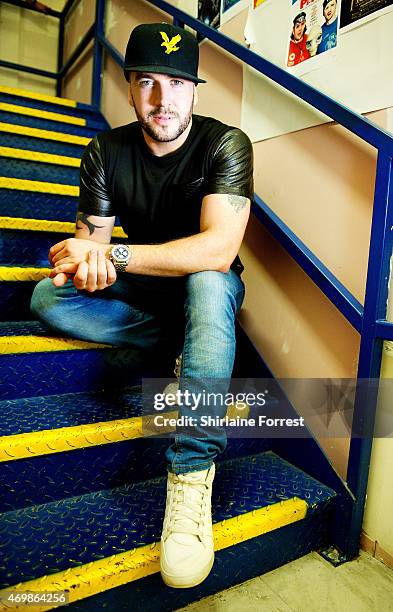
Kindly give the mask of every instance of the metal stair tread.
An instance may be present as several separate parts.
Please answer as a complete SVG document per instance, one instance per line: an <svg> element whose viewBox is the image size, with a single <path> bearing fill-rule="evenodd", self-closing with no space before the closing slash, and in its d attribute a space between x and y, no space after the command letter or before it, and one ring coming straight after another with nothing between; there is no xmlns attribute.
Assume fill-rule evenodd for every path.
<svg viewBox="0 0 393 612"><path fill-rule="evenodd" d="M3 240L8 237L8 233L4 233L5 229L9 234L12 241L17 231L21 236L23 232L32 232L36 235L45 231L45 235L52 233L56 233L73 234L75 231L75 221L73 222L52 221L45 219L30 219L19 217L0 216L0 235ZM118 218L116 218L114 229L111 237L122 238L127 237L121 226Z"/></svg>
<svg viewBox="0 0 393 612"><path fill-rule="evenodd" d="M53 109L49 110L45 109L40 109L33 106L25 105L18 105L15 101L9 100L7 102L0 100L0 114L3 113L9 114L10 113L23 117L22 122L26 116L57 123L64 124L77 125L81 127L85 127L99 131L107 129L106 123L102 121L96 121L95 119L82 117L74 114L70 114L62 112L62 109Z"/></svg>
<svg viewBox="0 0 393 612"><path fill-rule="evenodd" d="M38 138L33 136L20 134L14 134L0 130L0 146L26 150L38 153L42 153L75 157L80 159L83 153L85 147L85 143L77 144L71 144L66 142L50 139Z"/></svg>
<svg viewBox="0 0 393 612"><path fill-rule="evenodd" d="M22 434L65 427L70 427L119 419L133 418L142 414L142 398L141 393L127 389L118 390L57 394L50 396L40 396L0 401L0 436L5 436Z"/></svg>
<svg viewBox="0 0 393 612"><path fill-rule="evenodd" d="M36 181L58 184L79 186L79 167L75 167L57 164L49 162L43 163L35 160L17 159L9 157L1 157L1 174L0 178L5 179L16 179Z"/></svg>
<svg viewBox="0 0 393 612"><path fill-rule="evenodd" d="M82 114L87 113L102 117L101 113L94 106L78 102L74 100L67 98L42 94L28 90L0 85L0 100L5 101L18 100L18 103L23 104L34 104L35 108L54 109L61 109L70 114L78 113Z"/></svg>
<svg viewBox="0 0 393 612"><path fill-rule="evenodd" d="M35 99L27 97L23 97L19 95L2 92L2 89L0 85L0 102L9 103L45 111L58 112L73 117L91 119L104 125L109 127L105 119L102 115L96 108L86 105L72 107L54 103L49 101Z"/></svg>
<svg viewBox="0 0 393 612"><path fill-rule="evenodd" d="M36 355L41 353L48 352L69 350L104 349L112 348L111 345L102 344L75 339L71 337L65 337L37 321L0 321L0 352L3 359L14 355L27 353Z"/></svg>
<svg viewBox="0 0 393 612"><path fill-rule="evenodd" d="M59 122L47 119L25 115L20 116L11 112L8 112L0 110L0 122L3 124L8 124L21 127L52 131L58 134L63 134L65 133L84 137L88 138L92 138L98 131L102 131L96 125L88 126L81 126L68 123ZM102 126L103 129L107 129L106 126Z"/></svg>
<svg viewBox="0 0 393 612"><path fill-rule="evenodd" d="M2 548L4 562L8 567L4 575L2 586L6 587L27 580L62 571L153 543L159 540L165 504L165 478L157 478L149 481L135 483L50 503L4 513L0 518L0 532L4 537ZM335 497L336 493L268 450L261 454L230 460L217 465L217 474L213 490L213 521L218 522L296 497L305 500L308 506L307 515L324 511Z"/></svg>

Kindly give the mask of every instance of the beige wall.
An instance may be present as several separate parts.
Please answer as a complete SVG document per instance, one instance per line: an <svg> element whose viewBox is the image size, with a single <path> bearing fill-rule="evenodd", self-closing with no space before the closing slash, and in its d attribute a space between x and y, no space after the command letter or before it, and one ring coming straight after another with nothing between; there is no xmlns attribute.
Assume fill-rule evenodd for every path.
<svg viewBox="0 0 393 612"><path fill-rule="evenodd" d="M359 301L363 301L375 172L375 154L372 148L334 124L327 124L257 143L254 148L256 192L265 200L351 291ZM250 336L277 376L301 379L317 377L354 377L356 373L359 343L359 336L334 307L258 222L251 218L241 253L246 269L243 275L248 289L240 318ZM206 40L201 47L201 76L208 80L208 85L200 85L197 112L215 117L230 124L240 125L242 82L242 67ZM389 440L376 441L373 452L365 526L370 537L378 541L381 547L393 554L393 541L391 516L393 443ZM168 17L140 0L111 0L107 5L106 29L109 40L123 55L131 27L142 22L165 21ZM129 109L126 96L126 84L120 68L107 56L103 81L103 110L112 127L134 120L133 112ZM67 82L66 91L82 101L90 100L89 57L79 71L77 66ZM348 449L348 438L322 438L321 443L341 475L345 478ZM83 0L85 7L74 23L73 45L91 23L93 4ZM244 13L224 27L224 32L242 42L245 17ZM390 111L371 113L370 118L383 126L392 121ZM301 412L301 396L298 392L297 406ZM393 364L386 373L393 376ZM66 49L72 49L71 38Z"/></svg>
<svg viewBox="0 0 393 612"><path fill-rule="evenodd" d="M91 100L92 77L93 67L93 43L90 43L84 52L73 66L63 81L63 85L62 96L73 99L83 103L90 104ZM65 25L64 52L64 61L65 63L95 20L95 0L80 0L73 8L68 15Z"/></svg>
<svg viewBox="0 0 393 612"><path fill-rule="evenodd" d="M59 20L55 18L4 3L0 3L0 59L50 71L57 71L58 26ZM56 87L55 80L5 68L0 68L0 82L4 85L11 87L17 87L51 95L55 95ZM51 7L56 10L61 10L65 0L51 0Z"/></svg>

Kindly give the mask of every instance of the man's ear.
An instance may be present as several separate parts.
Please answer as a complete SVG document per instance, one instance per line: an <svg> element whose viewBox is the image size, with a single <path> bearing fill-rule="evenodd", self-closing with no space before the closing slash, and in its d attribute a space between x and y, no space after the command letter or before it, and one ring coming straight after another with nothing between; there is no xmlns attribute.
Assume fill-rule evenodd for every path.
<svg viewBox="0 0 393 612"><path fill-rule="evenodd" d="M197 105L199 97L198 99L198 96L197 85L194 85L194 95L193 106L195 107Z"/></svg>

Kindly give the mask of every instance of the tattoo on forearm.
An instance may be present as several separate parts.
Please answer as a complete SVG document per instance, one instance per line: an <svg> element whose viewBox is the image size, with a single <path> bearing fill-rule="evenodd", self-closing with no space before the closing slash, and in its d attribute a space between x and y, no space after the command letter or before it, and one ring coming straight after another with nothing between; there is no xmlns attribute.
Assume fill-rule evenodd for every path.
<svg viewBox="0 0 393 612"><path fill-rule="evenodd" d="M230 194L227 195L228 201L234 209L236 213L245 208L245 207L247 203L247 198L243 196L242 196Z"/></svg>
<svg viewBox="0 0 393 612"><path fill-rule="evenodd" d="M82 229L84 228L77 224L79 221L85 225L86 225L89 231L89 235L91 236L94 232L95 229L103 228L105 226L100 226L96 225L90 221L89 220L89 215L86 214L80 211L77 215L76 225L76 229Z"/></svg>

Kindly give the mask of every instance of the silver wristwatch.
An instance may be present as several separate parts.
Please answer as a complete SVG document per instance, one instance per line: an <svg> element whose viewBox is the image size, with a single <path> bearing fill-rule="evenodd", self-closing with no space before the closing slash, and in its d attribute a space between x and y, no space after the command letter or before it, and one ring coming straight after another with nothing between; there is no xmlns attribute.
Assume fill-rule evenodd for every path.
<svg viewBox="0 0 393 612"><path fill-rule="evenodd" d="M122 244L115 244L110 248L109 253L109 257L113 264L117 272L125 272L128 264L131 258L131 250L129 246Z"/></svg>

